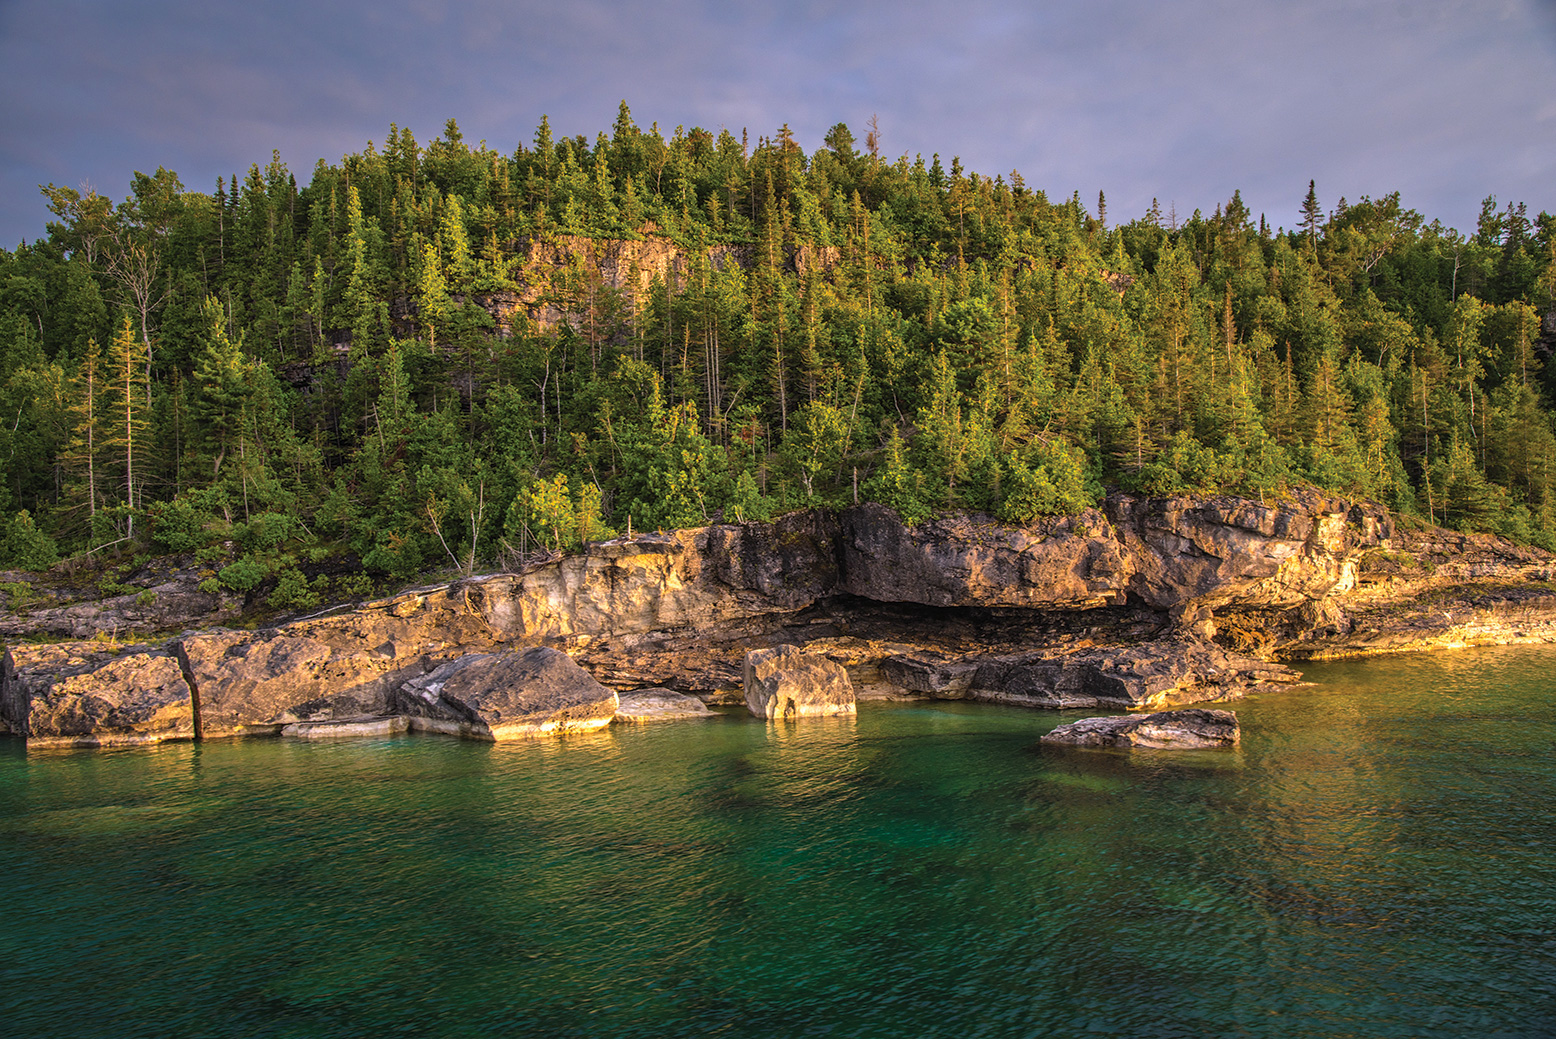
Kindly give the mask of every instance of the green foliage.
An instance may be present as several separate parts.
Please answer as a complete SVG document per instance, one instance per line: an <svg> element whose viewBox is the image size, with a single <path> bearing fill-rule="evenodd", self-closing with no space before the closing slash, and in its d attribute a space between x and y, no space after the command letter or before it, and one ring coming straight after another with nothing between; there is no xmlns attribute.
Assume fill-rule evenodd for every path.
<svg viewBox="0 0 1556 1039"><path fill-rule="evenodd" d="M566 475L560 473L549 480L539 480L520 491L509 508L505 524L507 541L516 547L529 537L547 548L557 551L575 549L588 542L610 538L616 533L604 523L601 517L601 495L598 487L592 484L580 484L575 494L570 494Z"/></svg>
<svg viewBox="0 0 1556 1039"><path fill-rule="evenodd" d="M4 595L7 608L14 612L22 610L42 598L27 582L0 582L0 595Z"/></svg>
<svg viewBox="0 0 1556 1039"><path fill-rule="evenodd" d="M751 521L765 522L771 519L774 511L772 502L761 493L755 479L749 471L742 470L736 480L732 494L726 510L729 517L738 523Z"/></svg>
<svg viewBox="0 0 1556 1039"><path fill-rule="evenodd" d="M39 571L47 569L59 560L58 548L53 539L37 527L27 510L23 510L6 520L0 520L0 566Z"/></svg>
<svg viewBox="0 0 1556 1039"><path fill-rule="evenodd" d="M994 514L1003 522L1024 526L1040 516L1066 515L1081 512L1096 503L1087 486L1084 457L1080 451L1057 442L1045 443L1038 441L1025 455L1013 454L1007 459L1002 498Z"/></svg>
<svg viewBox="0 0 1556 1039"><path fill-rule="evenodd" d="M209 528L214 518L185 495L168 502L155 504L149 511L151 522L151 541L165 551L176 553L192 552L205 546L211 540Z"/></svg>
<svg viewBox="0 0 1556 1039"><path fill-rule="evenodd" d="M321 591L328 585L328 578L321 578L320 582L310 583L304 574L296 568L289 567L278 572L276 584L267 597L267 602L272 606L285 609L304 610L316 608L322 601Z"/></svg>
<svg viewBox="0 0 1556 1039"><path fill-rule="evenodd" d="M268 567L261 561L250 555L245 555L219 572L220 583L230 590L241 593L251 592L263 582L269 573Z"/></svg>
<svg viewBox="0 0 1556 1039"><path fill-rule="evenodd" d="M351 599L364 599L373 595L374 591L373 583L370 577L363 573L349 574L339 578L335 582L341 594Z"/></svg>
<svg viewBox="0 0 1556 1039"><path fill-rule="evenodd" d="M925 492L922 474L909 466L904 445L896 427L892 425L885 448L885 459L878 476L867 483L866 492L869 499L893 509L910 526L925 521L933 512Z"/></svg>
<svg viewBox="0 0 1556 1039"><path fill-rule="evenodd" d="M1467 235L1428 221L1390 194L1327 210L1315 184L1291 205L1300 227L1280 234L1252 221L1240 196L1167 227L1157 207L1133 220L1087 213L1076 196L1056 201L1021 180L875 155L839 123L809 155L786 128L751 142L693 127L666 136L637 126L623 105L610 134L557 139L546 124L511 154L466 142L453 121L427 146L396 126L379 148L318 165L301 186L277 156L211 194L185 190L171 171L135 176L125 203L50 185L48 240L0 254L0 458L0 554L40 562L65 552L194 552L208 564L274 571L282 599L302 609L318 582L300 584L293 559L354 552L373 575L399 580L449 561L464 570L510 546L572 548L619 528L660 529L873 499L917 523L940 509L981 510L1017 523L1086 507L1109 484L1155 494L1233 492L1263 497L1306 482L1468 529L1493 529L1540 544L1556 539L1556 373L1538 344L1556 297L1556 218L1490 199Z"/></svg>

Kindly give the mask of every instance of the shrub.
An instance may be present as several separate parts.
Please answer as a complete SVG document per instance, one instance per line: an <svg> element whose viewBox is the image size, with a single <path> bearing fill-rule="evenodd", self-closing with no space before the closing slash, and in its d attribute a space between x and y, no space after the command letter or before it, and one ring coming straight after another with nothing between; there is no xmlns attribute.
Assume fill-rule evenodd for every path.
<svg viewBox="0 0 1556 1039"><path fill-rule="evenodd" d="M34 571L46 570L59 560L57 545L47 534L37 528L29 512L23 509L8 521L0 520L0 565L11 566Z"/></svg>
<svg viewBox="0 0 1556 1039"><path fill-rule="evenodd" d="M277 607L303 610L317 607L321 601L321 597L310 585L305 575L295 568L288 568L280 573L275 587L268 596L269 604Z"/></svg>
<svg viewBox="0 0 1556 1039"><path fill-rule="evenodd" d="M169 552L180 553L191 552L201 548L210 540L206 526L211 517L183 496L157 507L152 513L151 540Z"/></svg>
<svg viewBox="0 0 1556 1039"><path fill-rule="evenodd" d="M245 556L220 571L219 576L220 582L226 587L236 592L247 593L257 587L267 577L267 567L252 556Z"/></svg>

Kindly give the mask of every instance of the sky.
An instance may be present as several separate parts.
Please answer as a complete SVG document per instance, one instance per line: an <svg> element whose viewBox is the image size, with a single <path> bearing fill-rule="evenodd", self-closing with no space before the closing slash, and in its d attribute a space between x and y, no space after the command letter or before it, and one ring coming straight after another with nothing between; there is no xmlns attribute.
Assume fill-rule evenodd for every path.
<svg viewBox="0 0 1556 1039"><path fill-rule="evenodd" d="M258 0L0 0L0 247L44 236L49 217L38 185L88 186L117 200L127 195L132 172L171 168L189 190L214 191L216 179L267 163L274 148L303 184L319 158L334 162L401 125L427 143L454 117L466 138L506 153L531 140L543 113L558 135L608 133L623 99L640 127L748 130L754 140L787 124L807 153L840 121L861 141L874 115L886 155L960 156L965 167L990 176L1014 171L1055 199L1078 192L1090 211L1105 191L1110 223L1143 215L1155 197L1165 213L1211 212L1235 191L1274 226L1294 227L1310 178L1324 207L1395 191L1426 219L1471 232L1486 195L1556 213L1556 0L794 0L661 0L653 5L606 0Z"/></svg>

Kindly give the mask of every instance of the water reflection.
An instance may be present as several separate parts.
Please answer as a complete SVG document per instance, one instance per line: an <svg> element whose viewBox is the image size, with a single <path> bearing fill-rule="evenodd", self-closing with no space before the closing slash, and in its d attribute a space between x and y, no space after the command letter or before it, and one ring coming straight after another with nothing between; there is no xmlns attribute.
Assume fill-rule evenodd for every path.
<svg viewBox="0 0 1556 1039"><path fill-rule="evenodd" d="M1237 754L1094 753L1038 747L1037 737L1067 717L966 704L866 704L857 717L768 724L737 715L497 746L423 737L342 742L236 741L49 756L0 754L0 863L12 909L0 931L0 981L15 1034L56 1034L62 1004L102 1008L70 1023L76 1035L198 1034L220 1020L224 1034L635 1035L1075 1035L1549 1035L1556 982L1556 881L1547 851L1556 829L1543 808L1552 793L1551 651L1517 650L1327 665L1309 670L1315 685L1238 704L1245 740Z"/></svg>

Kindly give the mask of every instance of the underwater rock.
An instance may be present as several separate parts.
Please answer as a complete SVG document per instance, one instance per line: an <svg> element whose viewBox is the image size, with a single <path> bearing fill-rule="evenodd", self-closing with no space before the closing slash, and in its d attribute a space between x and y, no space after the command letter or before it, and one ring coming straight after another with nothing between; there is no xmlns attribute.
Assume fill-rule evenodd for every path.
<svg viewBox="0 0 1556 1039"><path fill-rule="evenodd" d="M1181 710L1160 712L1142 716L1135 715L1087 718L1057 728L1040 738L1040 743L1092 747L1111 747L1165 749L1209 749L1235 746L1241 737L1236 713L1219 709L1187 708Z"/></svg>

